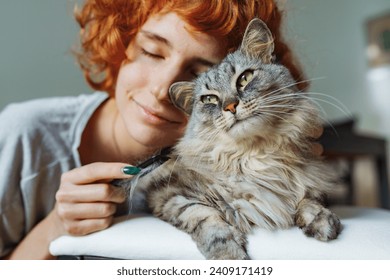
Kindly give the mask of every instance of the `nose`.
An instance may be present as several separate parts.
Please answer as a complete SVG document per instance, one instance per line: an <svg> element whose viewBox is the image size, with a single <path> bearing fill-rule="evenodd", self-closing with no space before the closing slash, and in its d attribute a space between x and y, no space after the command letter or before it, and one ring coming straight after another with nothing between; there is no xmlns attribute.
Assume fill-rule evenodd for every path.
<svg viewBox="0 0 390 280"><path fill-rule="evenodd" d="M229 111L234 114L236 113L236 107L238 106L239 102L240 101L236 100L232 102L225 106L224 111Z"/></svg>
<svg viewBox="0 0 390 280"><path fill-rule="evenodd" d="M152 92L155 96L157 100L161 101L165 100L170 101L168 93L169 89L170 86L175 82L179 81L184 80L184 78L182 74L181 75L180 67L170 67L170 69L166 69L166 71L162 72L155 72L153 76L152 74L152 79L154 84L152 88Z"/></svg>

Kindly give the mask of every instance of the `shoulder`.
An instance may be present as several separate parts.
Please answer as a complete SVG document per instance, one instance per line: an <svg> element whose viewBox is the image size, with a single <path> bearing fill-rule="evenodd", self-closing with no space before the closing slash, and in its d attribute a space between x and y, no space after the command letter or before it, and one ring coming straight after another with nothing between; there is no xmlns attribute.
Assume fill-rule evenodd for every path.
<svg viewBox="0 0 390 280"><path fill-rule="evenodd" d="M65 158L73 155L74 148L81 136L83 128L98 105L106 99L108 95L95 94L90 95L83 95L71 97L62 97L38 99L30 101L8 105L0 114L0 146L1 158L4 158L6 154L15 160L18 158L35 158L39 157L42 161L31 162L31 164L38 165L52 162L61 158Z"/></svg>
<svg viewBox="0 0 390 280"><path fill-rule="evenodd" d="M95 94L64 97L57 97L36 99L19 103L14 103L7 106L0 113L0 134L19 134L33 133L40 129L48 130L59 128L67 123L71 123L75 117L93 103L100 102L106 98L103 93L95 93Z"/></svg>
<svg viewBox="0 0 390 280"><path fill-rule="evenodd" d="M89 120L88 109L92 115L96 107L92 106L94 104L100 104L108 95L93 94L70 97L48 98L40 99L9 105L0 113L0 166L4 167L13 166L8 172L15 173L18 169L25 177L36 173L44 167L62 160L74 160L75 154L76 141L74 136L77 129L77 136L80 137L82 130L82 124Z"/></svg>

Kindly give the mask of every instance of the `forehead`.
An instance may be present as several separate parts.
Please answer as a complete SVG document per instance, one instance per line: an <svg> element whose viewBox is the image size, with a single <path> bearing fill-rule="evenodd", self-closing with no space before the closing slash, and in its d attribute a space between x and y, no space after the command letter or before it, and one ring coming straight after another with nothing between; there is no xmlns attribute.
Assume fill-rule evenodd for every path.
<svg viewBox="0 0 390 280"><path fill-rule="evenodd" d="M149 17L148 19L141 28L141 31L157 35L164 40L166 45L181 54L189 54L209 60L216 64L221 61L225 55L225 44L214 37L205 33L197 32L191 32L187 27L187 23L183 20L175 13L171 12L172 13L159 14L155 14Z"/></svg>

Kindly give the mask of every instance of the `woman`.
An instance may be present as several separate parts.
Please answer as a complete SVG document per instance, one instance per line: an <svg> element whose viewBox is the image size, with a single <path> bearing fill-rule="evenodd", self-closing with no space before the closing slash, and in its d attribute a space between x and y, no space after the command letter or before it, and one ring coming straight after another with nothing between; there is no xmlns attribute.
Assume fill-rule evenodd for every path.
<svg viewBox="0 0 390 280"><path fill-rule="evenodd" d="M88 0L76 15L81 28L82 47L78 57L86 78L90 85L100 92L74 97L37 100L9 106L0 114L0 163L3 179L0 183L0 256L11 259L48 259L52 257L48 250L49 242L63 234L84 235L107 228L111 223L118 206L126 200L123 191L108 184L112 179L131 177L139 171L133 165L150 156L161 148L173 145L182 134L187 122L186 117L170 103L167 93L169 87L173 82L192 79L219 61L230 51L238 47L247 23L256 16L267 23L275 36L275 58L290 69L297 82L301 82L303 75L292 59L289 48L281 41L280 30L281 13L272 0L234 1L211 0L197 1L172 1ZM301 88L306 85L302 81Z"/></svg>

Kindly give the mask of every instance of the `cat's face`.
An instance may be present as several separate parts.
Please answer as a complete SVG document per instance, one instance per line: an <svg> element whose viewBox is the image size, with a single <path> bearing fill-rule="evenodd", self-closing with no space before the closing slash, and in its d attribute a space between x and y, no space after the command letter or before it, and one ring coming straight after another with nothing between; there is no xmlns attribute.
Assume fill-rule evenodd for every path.
<svg viewBox="0 0 390 280"><path fill-rule="evenodd" d="M292 110L296 101L296 96L291 94L295 92L294 81L291 77L289 71L282 65L273 64L271 60L273 49L272 35L264 23L259 20L254 20L249 24L240 49L226 57L222 62L201 75L193 82L183 82L172 85L170 92L171 99L175 105L191 115L189 127L198 132L211 130L215 133L223 133L238 138L257 136L262 136L280 122L288 119L288 112Z"/></svg>

